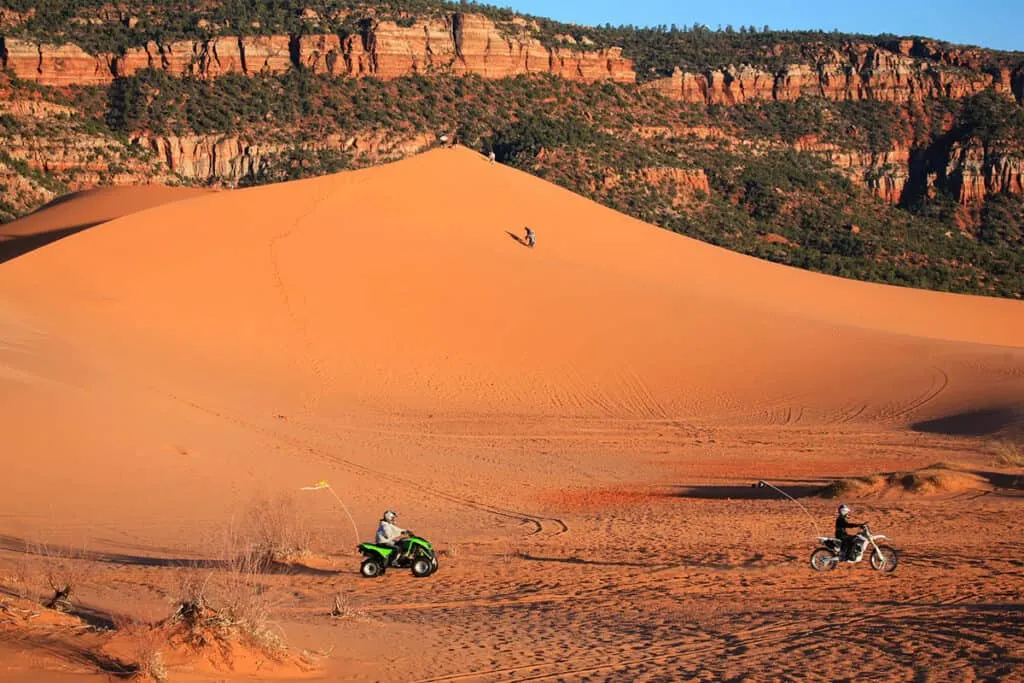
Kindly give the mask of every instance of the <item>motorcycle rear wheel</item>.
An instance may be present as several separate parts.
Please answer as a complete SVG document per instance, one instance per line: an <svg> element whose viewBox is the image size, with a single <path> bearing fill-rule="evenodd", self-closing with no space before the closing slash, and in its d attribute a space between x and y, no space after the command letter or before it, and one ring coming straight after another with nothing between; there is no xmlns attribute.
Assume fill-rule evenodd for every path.
<svg viewBox="0 0 1024 683"><path fill-rule="evenodd" d="M817 571L834 570L838 564L838 559L834 553L826 548L818 548L810 555L810 563L812 568Z"/></svg>
<svg viewBox="0 0 1024 683"><path fill-rule="evenodd" d="M887 572L891 572L895 570L898 564L898 554L896 550L889 546L885 545L878 545L878 551L872 553L870 559L872 568L879 571Z"/></svg>

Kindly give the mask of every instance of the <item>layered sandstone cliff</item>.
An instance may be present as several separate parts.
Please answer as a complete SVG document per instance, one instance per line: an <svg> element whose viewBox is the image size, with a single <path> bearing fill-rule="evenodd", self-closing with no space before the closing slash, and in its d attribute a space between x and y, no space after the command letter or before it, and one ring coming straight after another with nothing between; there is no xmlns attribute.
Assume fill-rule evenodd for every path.
<svg viewBox="0 0 1024 683"><path fill-rule="evenodd" d="M160 136L142 134L132 138L132 144L154 155L169 173L194 181L234 184L245 178L258 177L267 164L272 163L276 155L287 152L289 145L278 143L257 143L244 136L199 135ZM375 164L397 159L421 152L435 142L435 136L426 134L402 136L368 132L362 135L349 136L331 135L313 144L304 144L302 148L312 150L332 150L350 153L360 164Z"/></svg>
<svg viewBox="0 0 1024 683"><path fill-rule="evenodd" d="M1024 193L1024 155L1013 150L998 148L986 148L980 139L970 139L962 142L940 143L929 149L913 149L900 143L885 152L871 152L845 149L810 138L797 142L796 148L816 155L832 163L854 182L865 187L878 197L895 205L912 200L914 192L933 197L937 189L942 188L964 205L975 204L996 193Z"/></svg>
<svg viewBox="0 0 1024 683"><path fill-rule="evenodd" d="M386 80L418 73L476 74L492 79L531 73L548 73L572 80L589 82L607 80L631 84L637 79L631 61L623 57L621 49L593 50L546 47L532 36L505 34L492 21L480 15L452 14L441 19L420 21L406 28L390 21L374 22L360 35L244 36L224 36L201 41L152 42L119 55L106 54L92 55L73 45L54 45L15 38L0 38L0 65L20 78L51 86L104 84L120 76L130 76L144 69L159 69L174 75L215 77L226 74L278 74L295 67L305 67L315 72L347 77L371 76Z"/></svg>
<svg viewBox="0 0 1024 683"><path fill-rule="evenodd" d="M654 81L648 86L675 100L697 103L730 105L756 101L792 101L804 96L819 96L830 100L845 101L871 100L904 103L936 98L964 98L991 87L1024 101L1024 69L1011 70L1007 68L984 72L946 66L935 61L906 55L864 43L850 43L842 49L822 47L809 63L790 64L775 72L745 65L727 67L699 72L687 72L677 68L671 77Z"/></svg>
<svg viewBox="0 0 1024 683"><path fill-rule="evenodd" d="M980 139L970 139L963 142L954 143L945 157L945 163L939 167L937 181L946 185L963 205L979 202L990 195L1002 193L1024 193L1024 158L999 149L986 148Z"/></svg>

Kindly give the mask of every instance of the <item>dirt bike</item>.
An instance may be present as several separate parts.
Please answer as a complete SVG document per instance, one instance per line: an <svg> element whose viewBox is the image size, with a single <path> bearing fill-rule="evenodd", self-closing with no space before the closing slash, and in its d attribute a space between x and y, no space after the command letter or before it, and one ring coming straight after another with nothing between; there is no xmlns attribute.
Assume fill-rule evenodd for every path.
<svg viewBox="0 0 1024 683"><path fill-rule="evenodd" d="M862 532L853 537L851 541L848 558L842 558L842 540L832 537L818 537L821 546L813 551L810 558L811 567L817 571L833 570L842 562L858 563L862 561L870 546L869 560L872 568L879 571L888 572L894 571L898 563L898 552L889 545L881 544L876 542L888 538L884 535L875 535L870 532L869 526L865 524Z"/></svg>
<svg viewBox="0 0 1024 683"><path fill-rule="evenodd" d="M407 536L397 543L403 550L400 554L398 548L374 543L362 543L356 548L364 557L360 570L363 577L372 578L382 577L388 568L410 569L413 575L418 578L427 577L438 570L439 564L435 550L430 542L416 535L411 531L407 531Z"/></svg>

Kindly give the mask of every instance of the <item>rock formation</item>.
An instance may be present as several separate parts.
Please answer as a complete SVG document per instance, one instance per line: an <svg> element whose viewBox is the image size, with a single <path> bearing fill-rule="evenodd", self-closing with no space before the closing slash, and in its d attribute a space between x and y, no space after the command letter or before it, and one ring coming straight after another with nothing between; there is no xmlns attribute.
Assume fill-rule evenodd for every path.
<svg viewBox="0 0 1024 683"><path fill-rule="evenodd" d="M963 98L993 86L1020 99L1024 78L1023 73L975 72L941 66L933 61L906 55L864 43L849 43L842 50L822 47L811 62L790 64L773 73L749 66L729 66L700 73L685 72L678 68L671 77L654 81L648 86L675 100L709 104L740 104L758 100L792 101L806 95L818 96L837 101L875 100L902 103L942 97Z"/></svg>
<svg viewBox="0 0 1024 683"><path fill-rule="evenodd" d="M637 79L632 64L618 48L595 51L572 48L548 48L532 37L504 35L492 21L480 15L453 14L441 19L423 20L405 28L392 21L375 22L361 35L340 36L332 34L292 36L222 36L200 41L175 41L163 44L152 42L119 55L91 55L73 45L49 45L14 38L0 39L1 64L20 78L51 86L103 84L151 67L171 74L211 78L227 74L279 74L296 67L310 68L313 72L348 77L373 77L391 79L418 73L477 74L491 79L530 73L550 73L568 79L589 82L603 80L631 83Z"/></svg>

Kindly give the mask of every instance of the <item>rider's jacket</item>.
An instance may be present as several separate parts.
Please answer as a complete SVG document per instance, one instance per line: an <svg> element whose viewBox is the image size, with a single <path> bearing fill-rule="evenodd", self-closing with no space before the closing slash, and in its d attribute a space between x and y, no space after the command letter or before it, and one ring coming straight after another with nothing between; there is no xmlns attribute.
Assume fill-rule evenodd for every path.
<svg viewBox="0 0 1024 683"><path fill-rule="evenodd" d="M835 524L835 537L839 539L847 538L850 534L845 533L847 528L858 528L862 526L861 524L851 522L841 515L838 515Z"/></svg>
<svg viewBox="0 0 1024 683"><path fill-rule="evenodd" d="M405 531L396 525L381 519L376 535L376 543L379 545L393 545Z"/></svg>

